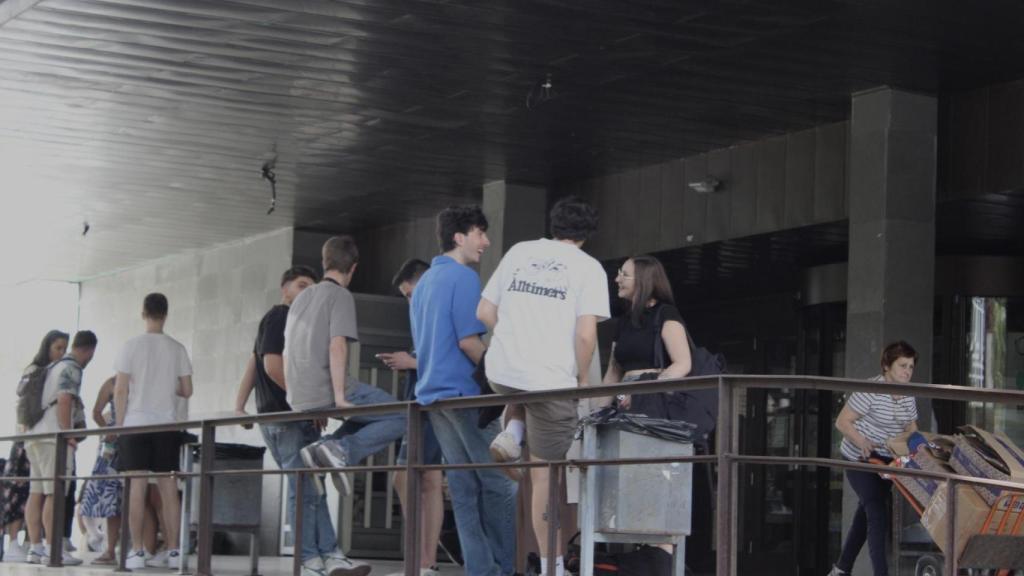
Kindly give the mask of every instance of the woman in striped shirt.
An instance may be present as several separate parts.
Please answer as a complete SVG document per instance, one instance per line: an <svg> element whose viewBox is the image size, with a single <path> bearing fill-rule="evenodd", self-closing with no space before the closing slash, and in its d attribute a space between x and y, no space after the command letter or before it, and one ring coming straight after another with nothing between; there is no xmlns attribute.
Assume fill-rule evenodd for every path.
<svg viewBox="0 0 1024 576"><path fill-rule="evenodd" d="M841 450L843 457L852 461L866 461L870 458L888 462L894 457L886 447L886 440L903 433L917 430L917 409L914 397L900 395L897 388L891 393L853 392L836 420L836 427L843 435ZM858 496L859 502L839 560L827 576L843 576L850 573L857 556L867 540L874 576L888 576L886 553L886 536L888 521L886 497L890 492L890 482L874 472L847 470L845 475ZM881 362L882 374L874 379L897 385L910 383L918 354L909 343L898 341L887 346L882 353Z"/></svg>

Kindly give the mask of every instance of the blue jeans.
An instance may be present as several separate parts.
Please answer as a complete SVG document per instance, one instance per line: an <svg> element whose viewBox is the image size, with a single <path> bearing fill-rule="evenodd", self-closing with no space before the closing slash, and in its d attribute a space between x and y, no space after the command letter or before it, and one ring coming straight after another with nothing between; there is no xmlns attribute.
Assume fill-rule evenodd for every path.
<svg viewBox="0 0 1024 576"><path fill-rule="evenodd" d="M859 499L859 503L845 541L840 558L836 565L841 570L848 573L852 572L853 565L865 542L868 543L873 576L888 576L888 565L886 551L886 535L888 524L888 512L887 498L891 491L891 482L883 479L876 473L856 470L846 470L846 476Z"/></svg>
<svg viewBox="0 0 1024 576"><path fill-rule="evenodd" d="M517 484L496 469L479 469L475 470L447 470L448 483L467 575L476 576L500 576L513 574L515 570L516 528L516 500ZM489 450L490 444L501 430L500 420L495 420L483 430L477 426L479 410L475 409L429 411L429 416L446 461L451 464L493 463Z"/></svg>
<svg viewBox="0 0 1024 576"><path fill-rule="evenodd" d="M318 494L310 476L306 476L303 495L303 528L301 538L301 557L303 561L329 553L337 549L337 538L329 515L326 497ZM298 452L305 446L319 439L319 432L310 421L260 425L260 430L273 458L281 469L295 469L305 467ZM287 512L289 524L294 527L295 501L295 475L287 475L289 488Z"/></svg>
<svg viewBox="0 0 1024 576"><path fill-rule="evenodd" d="M342 426L325 438L336 441L345 449L349 465L356 465L366 458L380 451L401 438L405 434L407 419L404 411L379 415L357 416L346 418ZM354 405L366 405L398 402L394 396L372 385L356 381L349 386L346 392L346 399Z"/></svg>

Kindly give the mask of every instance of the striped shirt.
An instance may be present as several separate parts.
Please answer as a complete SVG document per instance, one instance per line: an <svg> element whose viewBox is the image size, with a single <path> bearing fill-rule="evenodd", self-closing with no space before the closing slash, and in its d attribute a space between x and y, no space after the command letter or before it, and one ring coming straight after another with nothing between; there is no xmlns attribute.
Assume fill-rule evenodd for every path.
<svg viewBox="0 0 1024 576"><path fill-rule="evenodd" d="M885 441L904 432L909 424L917 419L918 415L915 398L908 396L897 397L893 395L861 392L853 392L847 400L845 405L862 417L853 422L855 429L875 445L874 451L880 455L889 457L893 456L885 445ZM862 460L860 448L844 436L841 446L841 452L844 458L853 461ZM883 378L879 376L873 379L879 382Z"/></svg>

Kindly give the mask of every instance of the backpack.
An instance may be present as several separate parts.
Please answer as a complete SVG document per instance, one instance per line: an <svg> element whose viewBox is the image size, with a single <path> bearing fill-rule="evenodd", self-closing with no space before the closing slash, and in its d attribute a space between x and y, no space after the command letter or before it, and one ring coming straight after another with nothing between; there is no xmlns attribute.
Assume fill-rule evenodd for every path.
<svg viewBox="0 0 1024 576"><path fill-rule="evenodd" d="M18 426L23 426L25 430L30 430L41 420L47 409L56 404L56 399L44 407L42 398L46 380L50 370L56 363L44 367L32 366L22 375L17 388L17 395L16 418Z"/></svg>
<svg viewBox="0 0 1024 576"><path fill-rule="evenodd" d="M718 412L718 388L696 390L668 392L646 399L650 411L656 411L660 408L650 404L659 404L664 414L647 414L648 416L659 417L672 420L683 420L696 425L694 433L694 445L700 449L709 450L713 444ZM705 348L696 345L689 330L685 329L691 356L691 369L687 377L719 375L725 373L726 363L723 355L712 353ZM661 335L661 307L659 307L652 322L655 330L654 347L655 368L664 368L664 345ZM638 399L644 404L645 399L635 398L634 402ZM636 411L636 405L630 411Z"/></svg>

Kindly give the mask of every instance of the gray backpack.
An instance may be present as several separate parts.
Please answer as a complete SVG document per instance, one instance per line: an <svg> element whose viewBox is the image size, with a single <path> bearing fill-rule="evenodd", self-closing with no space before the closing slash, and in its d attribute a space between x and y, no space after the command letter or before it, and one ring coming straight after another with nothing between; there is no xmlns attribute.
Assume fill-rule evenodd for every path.
<svg viewBox="0 0 1024 576"><path fill-rule="evenodd" d="M60 361L45 367L31 366L22 376L19 382L17 390L17 406L16 410L17 424L28 430L35 426L42 418L46 410L55 404L55 400L44 407L42 398L46 380L50 370Z"/></svg>

